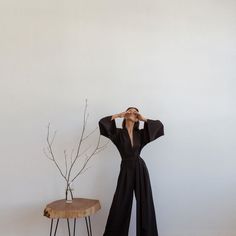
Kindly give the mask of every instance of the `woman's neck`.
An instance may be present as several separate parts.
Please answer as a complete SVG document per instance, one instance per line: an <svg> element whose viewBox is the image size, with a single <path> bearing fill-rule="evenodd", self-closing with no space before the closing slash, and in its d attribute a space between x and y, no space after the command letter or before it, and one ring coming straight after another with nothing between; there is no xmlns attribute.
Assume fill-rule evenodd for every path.
<svg viewBox="0 0 236 236"><path fill-rule="evenodd" d="M130 134L133 130L134 124L134 122L130 120L126 120L126 127Z"/></svg>

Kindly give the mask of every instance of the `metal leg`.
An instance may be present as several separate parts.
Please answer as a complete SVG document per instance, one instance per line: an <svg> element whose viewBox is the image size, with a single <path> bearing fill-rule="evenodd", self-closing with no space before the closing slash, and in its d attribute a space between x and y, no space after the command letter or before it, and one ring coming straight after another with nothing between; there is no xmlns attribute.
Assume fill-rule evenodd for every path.
<svg viewBox="0 0 236 236"><path fill-rule="evenodd" d="M59 219L58 217L56 224L54 235L55 236L56 236L57 229L59 221Z"/></svg>
<svg viewBox="0 0 236 236"><path fill-rule="evenodd" d="M76 218L74 218L74 227L73 236L75 236L76 224Z"/></svg>
<svg viewBox="0 0 236 236"><path fill-rule="evenodd" d="M67 217L67 222L68 228L69 236L71 236L70 231L69 219Z"/></svg>
<svg viewBox="0 0 236 236"><path fill-rule="evenodd" d="M88 226L87 217L85 217L86 224L88 236L90 236L90 232Z"/></svg>
<svg viewBox="0 0 236 236"><path fill-rule="evenodd" d="M50 234L50 236L52 235L53 222L53 219L51 219Z"/></svg>
<svg viewBox="0 0 236 236"><path fill-rule="evenodd" d="M92 236L92 230L90 216L86 216L88 217L85 217L86 225L88 236ZM54 232L54 236L56 236L58 226L59 222L59 217L56 222L56 224ZM50 232L50 236L52 236L53 227L53 223L54 223L53 219L51 219ZM73 232L73 236L75 236L76 232L76 218L74 218L74 225ZM69 218L67 218L67 223L69 236L71 236L70 227Z"/></svg>
<svg viewBox="0 0 236 236"><path fill-rule="evenodd" d="M53 217L51 220L50 232L50 236L52 236L53 226ZM57 229L59 220L59 219L58 217L56 224L54 234L54 236L56 236Z"/></svg>
<svg viewBox="0 0 236 236"><path fill-rule="evenodd" d="M88 236L92 236L92 232L91 225L90 216L86 217L85 218L86 224Z"/></svg>
<svg viewBox="0 0 236 236"><path fill-rule="evenodd" d="M88 216L89 220L89 226L90 232L90 236L92 236L92 232L91 225L90 216Z"/></svg>

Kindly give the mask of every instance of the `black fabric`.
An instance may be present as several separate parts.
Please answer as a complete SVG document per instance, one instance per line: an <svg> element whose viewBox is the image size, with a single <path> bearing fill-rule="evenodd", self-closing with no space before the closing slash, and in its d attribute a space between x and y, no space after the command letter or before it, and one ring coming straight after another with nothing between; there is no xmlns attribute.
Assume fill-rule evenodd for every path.
<svg viewBox="0 0 236 236"><path fill-rule="evenodd" d="M147 119L142 129L137 129L133 131L133 146L132 146L129 134L127 128L117 128L116 125L115 119L111 120L112 115L101 118L99 121L100 134L110 139L116 146L120 154L122 160L120 166L120 170L115 191L112 202L103 236L128 236L129 227L133 200L133 192L135 193L136 201L136 236L158 236L158 231L156 221L155 208L153 200L151 185L148 170L144 160L140 157L140 153L143 147L147 144L161 136L164 135L164 126L160 120Z"/></svg>

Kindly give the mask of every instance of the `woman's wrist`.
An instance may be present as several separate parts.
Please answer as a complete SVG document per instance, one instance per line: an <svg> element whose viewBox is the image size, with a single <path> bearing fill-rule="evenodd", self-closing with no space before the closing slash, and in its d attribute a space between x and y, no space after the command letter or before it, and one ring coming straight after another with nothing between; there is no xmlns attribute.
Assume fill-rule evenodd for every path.
<svg viewBox="0 0 236 236"><path fill-rule="evenodd" d="M147 121L147 117L146 119L143 115L139 115L138 119L141 121L146 122Z"/></svg>
<svg viewBox="0 0 236 236"><path fill-rule="evenodd" d="M114 114L113 116L112 114L111 120L118 118L120 114Z"/></svg>

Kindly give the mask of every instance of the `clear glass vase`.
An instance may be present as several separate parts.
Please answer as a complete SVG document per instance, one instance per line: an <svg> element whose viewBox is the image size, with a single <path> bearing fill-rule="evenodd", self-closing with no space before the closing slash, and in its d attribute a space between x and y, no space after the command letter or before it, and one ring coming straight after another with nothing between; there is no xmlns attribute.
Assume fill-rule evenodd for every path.
<svg viewBox="0 0 236 236"><path fill-rule="evenodd" d="M66 204L67 203L72 203L73 199L73 190L74 190L72 186L72 183L69 183L66 188L65 195Z"/></svg>

